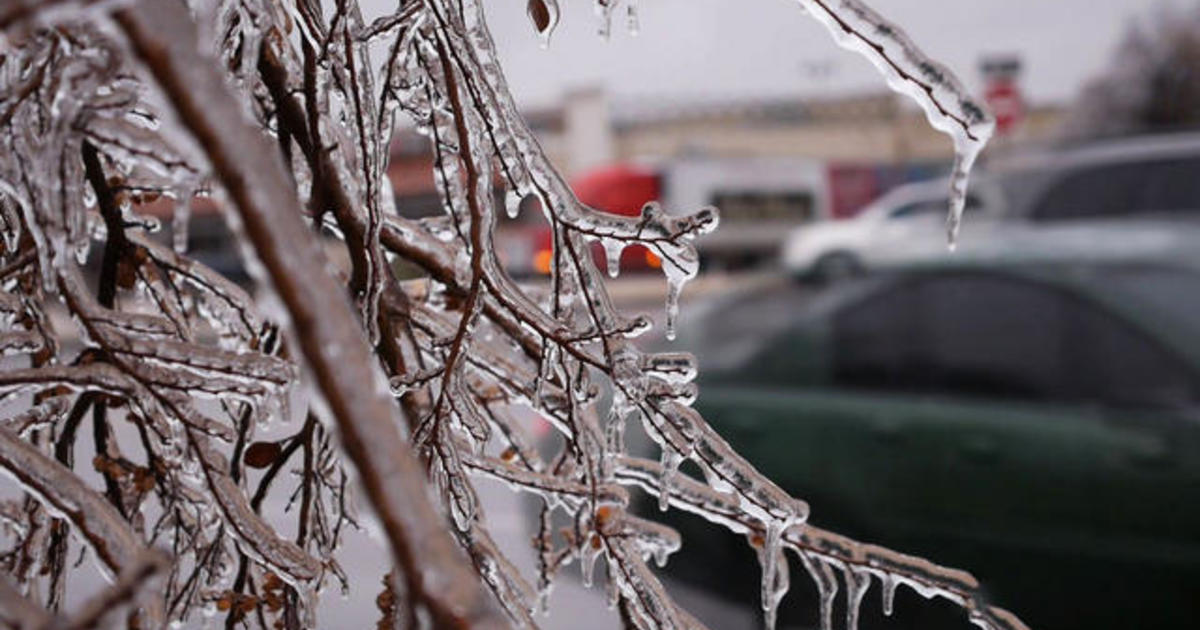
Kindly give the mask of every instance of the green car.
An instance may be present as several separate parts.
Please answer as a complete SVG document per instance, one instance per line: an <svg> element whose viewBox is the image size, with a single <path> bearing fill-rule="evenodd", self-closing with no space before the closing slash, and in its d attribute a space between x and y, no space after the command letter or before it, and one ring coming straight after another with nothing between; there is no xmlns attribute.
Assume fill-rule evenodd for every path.
<svg viewBox="0 0 1200 630"><path fill-rule="evenodd" d="M811 504L813 523L975 573L994 602L1017 613L1034 629L1197 627L1200 623L1200 270L1162 255L1115 261L954 261L886 272L820 290L784 282L713 308L681 332L683 345L697 348L702 379L697 407L716 430L772 480ZM757 564L745 541L685 515L667 515L684 535L684 548L668 567L676 579L716 587L716 595L757 606ZM880 616L877 593L867 598L864 627L968 627L964 615L946 602L927 602L912 593L897 597L895 618ZM793 567L793 593L784 599L783 626L813 627L817 619L812 582Z"/></svg>

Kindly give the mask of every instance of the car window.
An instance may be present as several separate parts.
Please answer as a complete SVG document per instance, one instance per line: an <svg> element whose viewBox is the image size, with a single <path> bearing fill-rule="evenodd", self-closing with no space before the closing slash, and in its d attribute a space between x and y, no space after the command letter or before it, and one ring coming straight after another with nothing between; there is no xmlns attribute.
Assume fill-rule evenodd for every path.
<svg viewBox="0 0 1200 630"><path fill-rule="evenodd" d="M1073 384L1081 398L1099 401L1106 405L1124 407L1173 408L1185 406L1193 401L1194 388L1186 370L1177 359L1158 346L1147 342L1146 338L1107 312L1088 308L1076 309L1072 323L1076 341L1073 345L1076 355L1072 370Z"/></svg>
<svg viewBox="0 0 1200 630"><path fill-rule="evenodd" d="M1058 220L1084 218L1123 216L1146 213L1165 214L1200 213L1200 179L1194 176L1200 166L1200 158L1189 158L1135 162L1087 168L1070 173L1051 186L1032 211L1032 218L1040 220Z"/></svg>
<svg viewBox="0 0 1200 630"><path fill-rule="evenodd" d="M832 379L835 386L855 389L1000 399L1121 405L1172 405L1190 396L1190 377L1182 364L1122 320L1069 293L1029 281L985 274L949 274L904 282L836 313L832 323ZM1126 373L1134 365L1138 374Z"/></svg>
<svg viewBox="0 0 1200 630"><path fill-rule="evenodd" d="M725 300L709 306L710 310L695 320L685 312L679 327L679 342L695 348L701 363L701 373L708 375L721 372L724 379L741 381L753 378L745 368L751 358L773 344L797 324L798 316L816 300L812 291L789 282L742 292L736 292Z"/></svg>
<svg viewBox="0 0 1200 630"><path fill-rule="evenodd" d="M808 221L815 217L815 201L813 195L806 191L716 191L710 197L710 204L721 209L722 219L736 222L769 220Z"/></svg>
<svg viewBox="0 0 1200 630"><path fill-rule="evenodd" d="M241 255L236 246L236 240L223 217L215 213L196 213L190 218L188 230L188 252L195 259L230 279L240 282L247 281L248 277L241 260Z"/></svg>
<svg viewBox="0 0 1200 630"><path fill-rule="evenodd" d="M1186 268L1160 265L1148 265L1130 264L1110 267L1103 269L1104 288L1111 293L1112 298L1137 305L1138 310L1152 315L1171 327L1179 329L1190 336L1200 336L1200 320L1197 316L1200 311L1200 274Z"/></svg>
<svg viewBox="0 0 1200 630"><path fill-rule="evenodd" d="M889 219L907 218L926 215L938 215L943 216L948 212L949 204L948 197L939 197L935 199L926 199L905 204L891 211L888 215ZM965 202L965 210L976 209L981 205L978 198L973 195L968 195Z"/></svg>
<svg viewBox="0 0 1200 630"><path fill-rule="evenodd" d="M1061 304L1044 292L1030 291L1019 284L985 277L954 276L908 282L836 314L833 329L833 379L838 386L899 391L1027 398L1043 398L1062 388L1062 353L1055 342L1056 327L1046 327L1046 320L1058 321Z"/></svg>

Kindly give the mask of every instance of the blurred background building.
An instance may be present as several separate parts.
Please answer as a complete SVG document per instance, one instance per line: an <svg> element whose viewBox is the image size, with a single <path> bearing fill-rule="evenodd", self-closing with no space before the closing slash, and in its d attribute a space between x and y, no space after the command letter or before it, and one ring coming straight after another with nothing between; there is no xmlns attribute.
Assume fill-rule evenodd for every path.
<svg viewBox="0 0 1200 630"><path fill-rule="evenodd" d="M869 203L898 185L936 177L947 172L954 153L946 137L930 126L916 105L886 89L832 97L786 97L663 101L615 100L601 87L568 90L558 105L526 109L525 116L551 159L574 184L600 176L612 191L607 202L585 201L611 212L635 214L646 201L659 198L669 210L684 211L714 204L722 211L722 229L700 243L708 261L721 268L756 267L777 257L785 231L805 223L853 217ZM1049 143L1058 138L1069 109L1060 103L1025 105L1020 88L1021 61L1016 55L981 58L981 69L986 70L988 100L1006 109L991 154L1000 154ZM399 211L412 218L440 213L428 140L408 130L397 135L389 171ZM534 213L522 224L505 224L501 240L513 271L519 275L530 272L539 239ZM634 180L654 178L653 195L641 195ZM634 198L624 199L619 190L632 188ZM991 68L996 58L1006 67L1002 72Z"/></svg>

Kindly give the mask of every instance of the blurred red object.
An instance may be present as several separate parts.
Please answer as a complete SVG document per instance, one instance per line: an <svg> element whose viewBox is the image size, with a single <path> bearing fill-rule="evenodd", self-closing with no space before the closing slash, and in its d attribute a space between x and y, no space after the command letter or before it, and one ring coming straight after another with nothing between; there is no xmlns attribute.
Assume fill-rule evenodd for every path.
<svg viewBox="0 0 1200 630"><path fill-rule="evenodd" d="M995 117L997 133L1006 134L1012 131L1024 117L1024 103L1019 90L1013 81L999 81L988 86L985 98Z"/></svg>
<svg viewBox="0 0 1200 630"><path fill-rule="evenodd" d="M607 212L627 216L639 216L645 203L659 199L661 188L661 177L657 172L626 165L613 165L592 170L575 179L571 185L578 199L590 207ZM620 267L622 271L656 269L661 266L661 262L655 254L640 245L634 245L624 249L621 256ZM538 237L532 266L538 273L546 274L550 272L552 257L551 234L548 227L542 230ZM603 269L606 262L604 250L599 243L592 243L593 259Z"/></svg>
<svg viewBox="0 0 1200 630"><path fill-rule="evenodd" d="M655 172L626 165L614 165L593 170L575 179L572 183L572 187L577 197L585 204L611 213L632 216L638 216L645 203L660 198L660 175Z"/></svg>

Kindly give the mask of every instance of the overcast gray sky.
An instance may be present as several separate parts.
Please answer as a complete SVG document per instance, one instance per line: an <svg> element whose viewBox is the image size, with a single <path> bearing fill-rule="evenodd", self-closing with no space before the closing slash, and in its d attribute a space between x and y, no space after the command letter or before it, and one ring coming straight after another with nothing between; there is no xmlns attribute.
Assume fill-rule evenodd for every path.
<svg viewBox="0 0 1200 630"><path fill-rule="evenodd" d="M800 10L795 0L640 0L641 33L633 38L625 31L623 13L615 21L612 38L606 42L595 36L596 23L590 0L559 0L564 15L548 50L543 50L525 15L526 0L485 0L490 23L513 91L522 105L552 104L566 89L602 84L621 102L641 99L706 100L883 88L881 79L865 61L836 47L820 26ZM985 52L1018 52L1026 62L1024 81L1027 96L1037 102L1062 101L1072 96L1084 79L1102 69L1130 19L1148 16L1158 5L1190 6L1196 0L877 0L871 5L906 29L925 51L952 67L972 89L978 86L977 60ZM390 5L386 0L372 0L376 6Z"/></svg>

